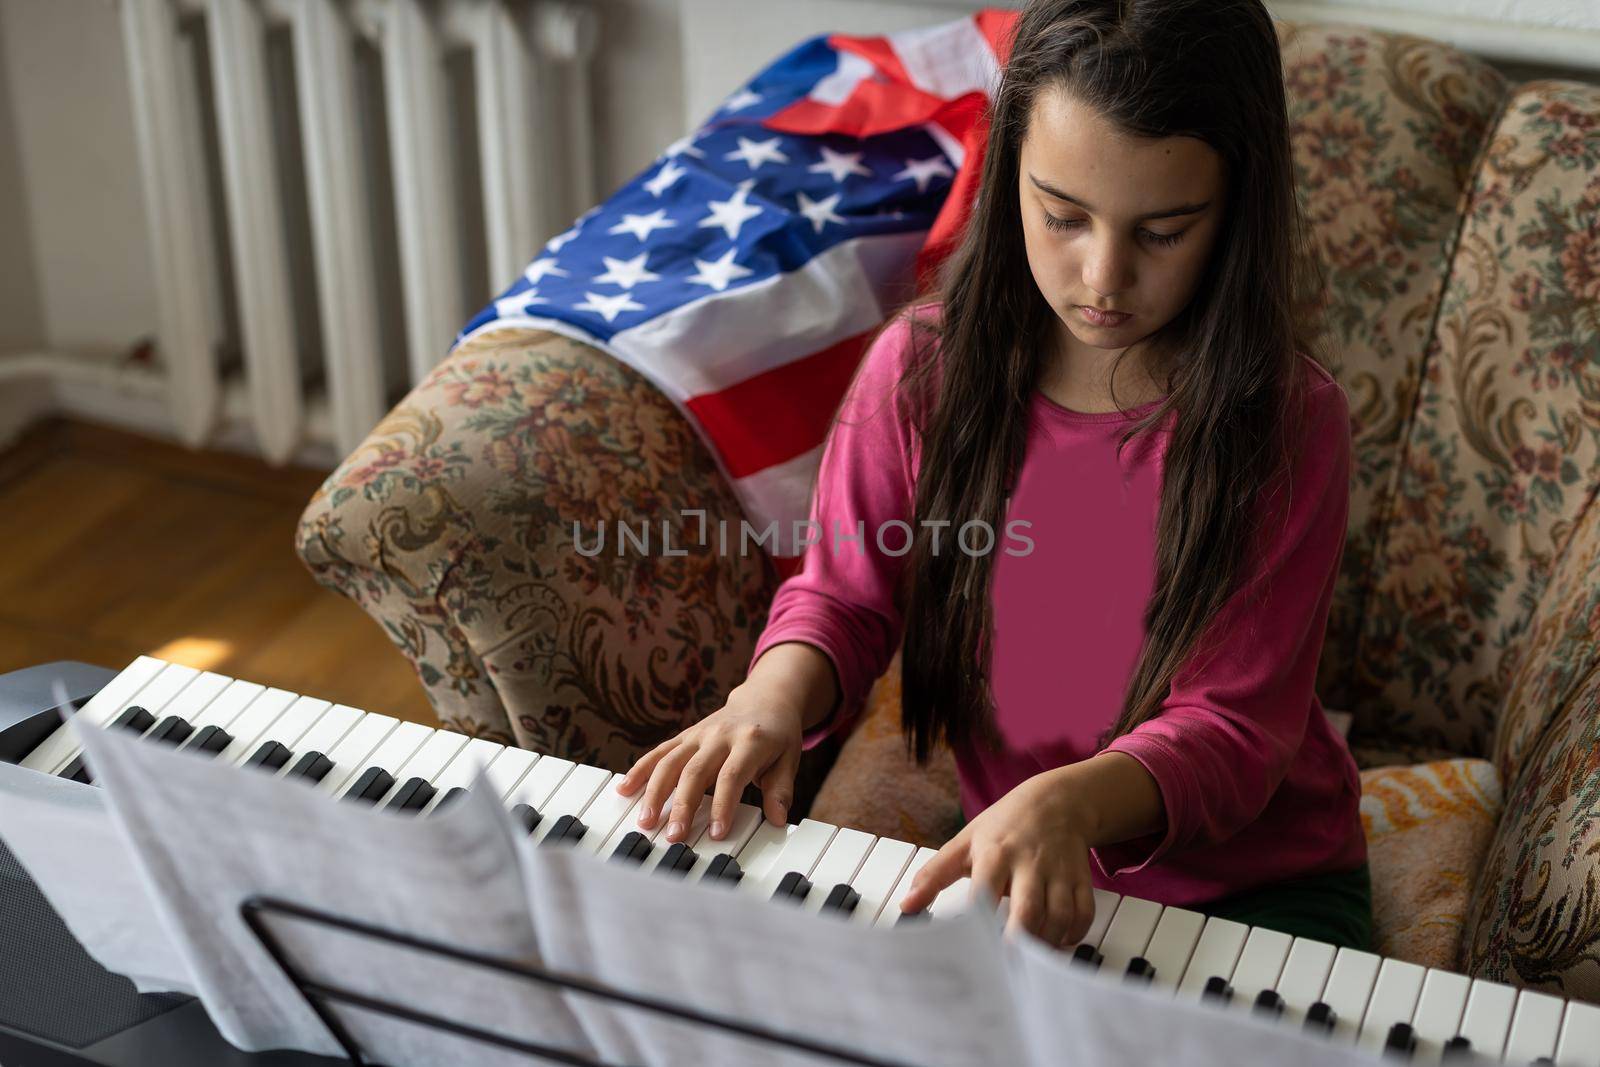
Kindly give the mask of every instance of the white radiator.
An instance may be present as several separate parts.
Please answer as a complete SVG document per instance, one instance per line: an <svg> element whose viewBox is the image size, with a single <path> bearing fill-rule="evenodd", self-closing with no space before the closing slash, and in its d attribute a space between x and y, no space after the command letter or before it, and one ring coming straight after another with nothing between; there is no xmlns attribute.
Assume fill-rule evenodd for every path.
<svg viewBox="0 0 1600 1067"><path fill-rule="evenodd" d="M150 368L120 368L97 382L95 369L50 359L56 406L136 424L138 406L160 413L161 428L191 446L217 444L225 426L269 461L282 463L317 445L343 453L355 447L397 397L441 359L465 319L510 282L545 241L595 200L587 68L595 37L594 11L579 0L119 0L159 309L155 363Z"/></svg>

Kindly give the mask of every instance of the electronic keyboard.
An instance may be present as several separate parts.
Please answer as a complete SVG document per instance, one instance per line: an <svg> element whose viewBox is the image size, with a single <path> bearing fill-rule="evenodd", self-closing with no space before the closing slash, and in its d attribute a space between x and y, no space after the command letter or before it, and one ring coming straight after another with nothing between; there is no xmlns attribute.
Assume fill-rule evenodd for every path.
<svg viewBox="0 0 1600 1067"><path fill-rule="evenodd" d="M882 927L949 916L968 906L967 878L944 889L921 916L901 916L897 902L936 850L810 819L782 826L767 822L754 804L741 803L724 840L712 841L706 831L710 805L703 802L683 842L666 844L661 829L639 830L632 815L641 794L622 798L613 788L621 773L142 656L95 691L77 712L89 722L281 777L301 779L336 802L361 803L422 818L459 798L480 769L535 845L579 849L656 875L709 882L818 914L818 920ZM1083 941L1064 950L1108 980L1140 982L1222 1010L1250 1012L1391 1058L1433 1063L1474 1056L1505 1063L1600 1067L1600 1007L1286 934L1097 889L1095 920ZM73 733L49 706L31 715L0 717L0 758L43 774L93 783ZM0 1008L0 1038L18 1033ZM275 1063L332 1062L296 1054ZM234 1051L235 1063L265 1062Z"/></svg>

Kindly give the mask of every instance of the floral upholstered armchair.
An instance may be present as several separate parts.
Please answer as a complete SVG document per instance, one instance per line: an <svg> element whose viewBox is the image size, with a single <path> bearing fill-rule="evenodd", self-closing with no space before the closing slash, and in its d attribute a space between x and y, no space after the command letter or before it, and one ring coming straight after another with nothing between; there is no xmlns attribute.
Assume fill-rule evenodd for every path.
<svg viewBox="0 0 1600 1067"><path fill-rule="evenodd" d="M1355 450L1348 540L1318 683L1325 706L1350 712L1374 873L1378 952L1600 1001L1600 404L1600 86L1567 80L1512 83L1485 62L1434 41L1358 28L1279 24L1301 190L1327 274L1326 348L1351 402ZM671 531L684 556L583 556L570 551L572 523L661 521L695 508L737 524L739 504L686 418L639 374L593 347L550 332L506 328L460 344L327 480L304 513L297 548L317 579L361 603L411 660L443 723L450 728L621 769L645 748L718 707L744 673L779 577L769 559L697 549L687 529ZM813 799L816 818L935 845L953 831L958 809L948 753L924 770L908 763L897 732L898 662L893 663Z"/></svg>

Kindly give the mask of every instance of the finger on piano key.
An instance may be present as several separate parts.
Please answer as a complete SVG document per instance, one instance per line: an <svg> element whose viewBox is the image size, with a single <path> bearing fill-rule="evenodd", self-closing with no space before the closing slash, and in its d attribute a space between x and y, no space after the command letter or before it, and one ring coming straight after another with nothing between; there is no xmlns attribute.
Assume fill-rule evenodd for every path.
<svg viewBox="0 0 1600 1067"><path fill-rule="evenodd" d="M916 851L902 873L900 878L888 896L875 923L876 926L892 926L898 922L902 915L899 904L909 890L912 882L920 869L937 854L937 850L921 846Z"/></svg>
<svg viewBox="0 0 1600 1067"><path fill-rule="evenodd" d="M1470 987L1459 1036L1470 1042L1471 1051L1492 1060L1499 1060L1507 1038L1517 994L1516 988L1502 983L1474 979Z"/></svg>
<svg viewBox="0 0 1600 1067"><path fill-rule="evenodd" d="M890 902L892 891L918 849L912 843L886 838L877 838L851 885L860 898L850 920L869 927L875 923L886 904Z"/></svg>
<svg viewBox="0 0 1600 1067"><path fill-rule="evenodd" d="M649 845L665 830L665 819L659 821L652 830L639 830L634 819L630 817L619 821L610 834L602 843L596 853L600 859L608 862L616 858L619 847L634 834L632 841L642 841ZM641 862L650 855L650 849L646 848L630 862ZM635 793L635 800L639 798L642 792Z"/></svg>
<svg viewBox="0 0 1600 1067"><path fill-rule="evenodd" d="M695 845L698 856L694 864L684 876L686 881L701 881L706 875L712 863L720 856L724 855L736 857L765 821L761 809L753 805L742 803L736 806L726 834L721 840L712 839L706 834L702 834ZM602 857L610 854L603 851Z"/></svg>
<svg viewBox="0 0 1600 1067"><path fill-rule="evenodd" d="M1062 946L1062 950L1072 954L1074 959L1098 969L1102 959L1099 949L1112 920L1121 903L1122 897L1115 893L1094 887L1092 891L1095 907L1095 915L1084 938L1075 944ZM1001 903L1008 906L1009 898Z"/></svg>
<svg viewBox="0 0 1600 1067"><path fill-rule="evenodd" d="M705 837L711 817L711 805L708 798L702 798L681 841L676 843L666 841L664 827L672 821L666 815L671 811L673 798L669 796L663 809L663 816L659 823L663 828L661 833L652 837L652 850L641 865L642 870L661 873L688 874L700 857L693 844ZM674 858L675 867L664 870L662 865L670 854ZM680 843L684 848L676 848Z"/></svg>
<svg viewBox="0 0 1600 1067"><path fill-rule="evenodd" d="M1519 992L1503 1059L1510 1064L1530 1064L1540 1059L1554 1056L1565 1003L1563 999L1550 994L1525 989Z"/></svg>
<svg viewBox="0 0 1600 1067"><path fill-rule="evenodd" d="M250 765L264 746L276 743L289 751L289 757L272 768L276 772L289 764L299 741L332 706L330 702L302 696L296 699L249 745L243 758L235 761L241 765ZM219 758L226 760L235 747L230 745Z"/></svg>
<svg viewBox="0 0 1600 1067"><path fill-rule="evenodd" d="M314 763L326 773L331 771L331 762L326 757L365 717L365 713L351 707L335 704L296 742L296 749L288 763L280 772L280 776L288 776L299 765L302 769L300 777L315 777L304 773ZM307 760L314 755L324 756L322 761Z"/></svg>
<svg viewBox="0 0 1600 1067"><path fill-rule="evenodd" d="M437 731L414 722L399 722L361 765L355 765L345 780L332 786L332 794L338 799L359 799L375 804L393 785L394 772Z"/></svg>
<svg viewBox="0 0 1600 1067"><path fill-rule="evenodd" d="M1292 935L1258 926L1251 928L1229 981L1234 990L1232 1005L1240 1010L1251 1010L1263 990L1275 991L1293 941Z"/></svg>
<svg viewBox="0 0 1600 1067"><path fill-rule="evenodd" d="M1571 999L1567 1004L1555 1057L1558 1067L1600 1067L1600 1006Z"/></svg>
<svg viewBox="0 0 1600 1067"><path fill-rule="evenodd" d="M1292 944L1275 989L1281 1002L1280 1022L1300 1028L1309 1008L1320 1000L1327 983L1337 951L1332 944L1297 936Z"/></svg>
<svg viewBox="0 0 1600 1067"><path fill-rule="evenodd" d="M559 835L559 840L576 843L588 835L589 829L582 815L614 773L592 765L580 764L574 766L545 804L538 806L545 820L528 839L535 845L557 840L551 835Z"/></svg>
<svg viewBox="0 0 1600 1067"><path fill-rule="evenodd" d="M1145 957L1145 953L1162 913L1162 906L1154 902L1138 898L1124 896L1120 900L1097 946L1102 959L1099 965L1102 974L1108 977L1120 977L1126 972L1130 962L1137 957Z"/></svg>
<svg viewBox="0 0 1600 1067"><path fill-rule="evenodd" d="M1319 1002L1327 1005L1333 1016L1333 1024L1328 1033L1330 1039L1344 1043L1354 1043L1383 959L1373 954L1341 947L1336 954L1327 985Z"/></svg>
<svg viewBox="0 0 1600 1067"><path fill-rule="evenodd" d="M1409 1027L1414 1015L1426 974L1422 966L1392 958L1382 960L1360 1027L1357 1042L1358 1048L1373 1053L1383 1052L1396 1024L1405 1023ZM1408 1047L1403 1050L1408 1057L1414 1050Z"/></svg>
<svg viewBox="0 0 1600 1067"><path fill-rule="evenodd" d="M834 825L807 818L796 825L781 827L787 832L781 846L769 852L753 851L749 845L739 856L740 866L746 872L739 888L755 894L761 899L770 899L785 875L794 871L807 879L838 829Z"/></svg>
<svg viewBox="0 0 1600 1067"><path fill-rule="evenodd" d="M143 707L159 720L165 708L200 672L192 668L152 660L157 669L138 686L127 700L101 701L117 682L117 678L75 714L82 717L84 725L101 726L110 721L132 704ZM24 766L57 775L82 753L72 723L66 722L22 762ZM40 765L48 760L48 768Z"/></svg>
<svg viewBox="0 0 1600 1067"><path fill-rule="evenodd" d="M492 763L506 747L483 738L471 738L432 781L437 794L422 811L427 815L446 803L445 798L452 790L469 788L476 779L477 773Z"/></svg>
<svg viewBox="0 0 1600 1067"><path fill-rule="evenodd" d="M1208 918L1202 930L1188 966L1178 986L1177 996L1192 1000L1199 1000L1209 978L1220 977L1226 981L1230 980L1249 932L1249 926L1214 916Z"/></svg>
<svg viewBox="0 0 1600 1067"><path fill-rule="evenodd" d="M844 884L849 888L878 840L872 834L841 826L809 877L814 887L802 906L808 912L819 913L836 885ZM860 907L860 893L855 891L855 907Z"/></svg>
<svg viewBox="0 0 1600 1067"><path fill-rule="evenodd" d="M1165 907L1162 912L1143 955L1154 969L1152 986L1174 991L1183 975L1197 944L1207 917L1201 913L1178 907Z"/></svg>
<svg viewBox="0 0 1600 1067"><path fill-rule="evenodd" d="M85 724L101 726L111 721L129 705L139 702L134 697L169 665L152 657L140 656L97 692L74 716L83 716ZM64 721L21 760L20 766L46 774L57 774L77 756L78 745L70 723Z"/></svg>
<svg viewBox="0 0 1600 1067"><path fill-rule="evenodd" d="M433 799L432 781L466 745L466 735L446 730L437 730L428 736L427 740L398 767L390 770L398 784L375 805L380 809L389 810L391 804L397 804L403 799L411 803L409 810L418 810ZM426 798L419 805L417 798L425 794ZM421 789L422 784L428 786L426 790Z"/></svg>
<svg viewBox="0 0 1600 1067"><path fill-rule="evenodd" d="M972 889L970 877L963 876L942 889L929 904L926 910L932 918L950 918L972 907Z"/></svg>
<svg viewBox="0 0 1600 1067"><path fill-rule="evenodd" d="M282 689L267 688L245 707L228 729L235 739L217 758L218 762L239 765L252 754L271 726L297 699L295 694Z"/></svg>
<svg viewBox="0 0 1600 1067"><path fill-rule="evenodd" d="M1440 1064L1445 1042L1458 1033L1470 986L1470 979L1458 973L1429 968L1426 973L1411 1022L1416 1044L1411 1061L1420 1064Z"/></svg>

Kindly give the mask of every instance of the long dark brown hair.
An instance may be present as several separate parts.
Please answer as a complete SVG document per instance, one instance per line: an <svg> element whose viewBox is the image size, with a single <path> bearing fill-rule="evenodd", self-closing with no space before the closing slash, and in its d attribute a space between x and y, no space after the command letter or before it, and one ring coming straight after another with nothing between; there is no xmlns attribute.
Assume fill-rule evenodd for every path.
<svg viewBox="0 0 1600 1067"><path fill-rule="evenodd" d="M1207 625L1239 587L1261 523L1256 504L1292 466L1288 434L1301 386L1297 352L1320 361L1315 320L1325 290L1296 196L1279 44L1273 21L1259 0L1035 0L1019 16L997 91L990 100L988 141L969 223L932 284L884 324L932 302L939 313L910 315L914 348L901 383L921 450L912 524L914 535L896 595L904 620L902 722L914 757L924 763L936 743L995 738L989 685L992 553L952 551L949 544L962 522L981 518L999 535L1023 456L1031 402L1057 321L1028 268L1018 201L1019 155L1035 101L1045 89L1060 88L1132 137L1198 137L1220 154L1227 178L1226 211L1204 276L1186 308L1149 340L1166 399L1122 434L1119 447L1171 420L1160 496L1154 581L1144 618L1146 638L1117 716L1100 739L1103 745L1158 713L1175 675L1205 644ZM936 553L924 519L950 519Z"/></svg>

